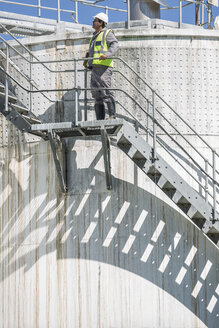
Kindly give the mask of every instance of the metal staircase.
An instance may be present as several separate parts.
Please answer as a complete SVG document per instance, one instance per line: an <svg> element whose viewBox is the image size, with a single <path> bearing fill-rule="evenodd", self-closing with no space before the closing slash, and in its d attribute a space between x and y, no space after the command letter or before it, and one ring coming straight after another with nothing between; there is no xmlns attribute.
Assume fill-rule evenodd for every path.
<svg viewBox="0 0 219 328"><path fill-rule="evenodd" d="M204 233L205 233L217 242L219 237L219 216L217 212L216 216L213 220L214 212L213 207L189 185L158 153L155 160L153 156L153 148L136 132L134 128L124 121L122 127L117 136L117 145L154 183L191 219L201 228Z"/></svg>
<svg viewBox="0 0 219 328"><path fill-rule="evenodd" d="M31 132L31 125L34 124L39 123L37 124L42 123L34 114L30 112L28 108L26 108L10 90L5 91L5 87L6 86L1 83L0 84L0 111L5 117L8 121L9 121L17 128L22 132ZM31 133L42 138L46 139L46 136L42 133L36 131ZM6 100L6 92L7 94L7 103Z"/></svg>
<svg viewBox="0 0 219 328"><path fill-rule="evenodd" d="M210 165L213 175L203 169L191 155L189 158L196 167L205 176L206 180L213 190L212 195L209 191L207 185L204 189L207 196L204 198L202 193L196 190L183 178L182 174L178 172L176 168L161 156L157 150L157 145L168 153L168 150L156 134L156 128L159 127L188 155L183 147L168 134L156 118L158 114L164 119L164 116L155 105L154 98L156 96L164 102L172 111L177 116L179 116L128 64L121 59L117 58L129 69L134 73L141 82L152 91L152 95L151 99L147 98L144 93L135 86L132 81L128 81L133 88L145 99L147 105L152 108L152 114L144 109L129 93L122 89L113 89L125 94L152 122L152 129L148 125L145 132L151 137L152 142L144 140L141 134L137 132L133 126L133 123L143 128L141 123L129 112L132 119L129 124L125 119L78 122L78 91L86 92L90 90L86 85L85 88L77 87L76 77L78 73L77 60L74 61L75 86L70 90L75 92L75 122L60 122L54 123L42 122L39 118L34 115L33 111L23 105L9 87L9 83L17 85L30 95L33 92L38 92L43 94L44 90L37 89L32 79L20 71L19 72L30 84L30 88L26 89L10 74L8 68L10 64L13 69L18 69L9 58L8 51L9 43L5 41L7 53L0 53L4 61L6 62L5 67L0 66L1 73L4 78L4 82L0 84L0 111L8 121L9 121L19 130L23 133L29 133L42 138L50 142L60 186L63 192L67 192L65 160L66 146L65 142L66 138L90 137L97 136L101 137L102 145L107 189L112 189L111 167L110 160L110 138L116 136L116 144L149 178L207 235L218 244L219 236L219 216L216 210L218 182L216 180L217 171L214 163ZM41 62L24 46L15 38L21 47L31 55L44 69L48 69L45 63ZM208 144L191 128L192 132L215 154ZM188 142L182 134L175 128L176 132L181 136L183 140ZM47 92L62 91L66 91L67 89L51 90L46 90ZM127 81L127 77L120 71L114 71L120 74ZM19 55L19 52L11 46L15 52ZM181 118L180 118L184 124L188 124ZM196 149L199 156L203 157ZM30 65L34 63L29 61ZM48 70L53 73L57 72ZM173 124L169 123L172 128ZM193 149L193 145L189 144ZM174 158L176 162L179 160Z"/></svg>
<svg viewBox="0 0 219 328"><path fill-rule="evenodd" d="M217 212L214 218L214 208L201 196L157 153L155 159L153 147L139 134L135 131L134 127L124 120L110 120L86 122L81 122L76 126L71 122L49 123L43 123L18 101L17 97L10 91L8 91L8 108L5 112L5 86L0 83L0 111L12 124L22 132L27 132L40 137L50 142L56 168L61 188L63 192L67 192L65 176L58 154L58 150L60 145L60 140L63 148L62 153L65 154L65 147L64 138L71 138L100 136L102 140L107 189L112 189L112 184L110 158L110 146L109 137L116 136L116 145L171 199L206 235L217 243L219 238L219 216Z"/></svg>

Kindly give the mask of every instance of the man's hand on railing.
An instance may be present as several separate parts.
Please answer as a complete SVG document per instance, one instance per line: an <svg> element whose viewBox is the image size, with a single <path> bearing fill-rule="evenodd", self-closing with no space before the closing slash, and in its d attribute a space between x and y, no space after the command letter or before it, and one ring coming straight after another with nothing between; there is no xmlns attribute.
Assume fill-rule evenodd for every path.
<svg viewBox="0 0 219 328"><path fill-rule="evenodd" d="M104 60L108 58L106 54L102 54L98 59L100 60ZM88 60L86 59L83 61L83 66L86 68L88 68ZM85 58L94 59L97 59L95 57L89 58L89 53L87 52L85 56Z"/></svg>
<svg viewBox="0 0 219 328"><path fill-rule="evenodd" d="M101 60L105 60L107 57L107 55L105 54L102 55L98 58Z"/></svg>
<svg viewBox="0 0 219 328"><path fill-rule="evenodd" d="M88 60L85 60L83 61L83 65L86 69L88 65ZM89 57L89 53L87 52L85 56L85 58L88 58Z"/></svg>

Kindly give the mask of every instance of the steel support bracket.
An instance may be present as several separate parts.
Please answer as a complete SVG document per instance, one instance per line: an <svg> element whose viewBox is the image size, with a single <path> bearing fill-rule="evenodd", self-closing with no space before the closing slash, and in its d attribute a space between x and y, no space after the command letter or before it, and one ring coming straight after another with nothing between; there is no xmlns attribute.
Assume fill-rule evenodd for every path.
<svg viewBox="0 0 219 328"><path fill-rule="evenodd" d="M57 138L55 133L51 130L48 131L48 136L50 143L52 151L56 169L60 185L62 192L66 193L67 192L66 181L66 177L65 152L65 143L62 139L62 155L63 163L61 166L60 160L58 154Z"/></svg>
<svg viewBox="0 0 219 328"><path fill-rule="evenodd" d="M156 156L156 153L153 147L151 150L151 156L150 159L152 164L153 162L153 164L158 160L159 160L158 156Z"/></svg>
<svg viewBox="0 0 219 328"><path fill-rule="evenodd" d="M26 120L17 112L9 106L10 110L10 111L7 112L1 111L3 115L4 115L9 122L10 122L17 128L21 131L24 132L30 132L31 130L31 124Z"/></svg>
<svg viewBox="0 0 219 328"><path fill-rule="evenodd" d="M111 173L110 156L110 143L109 138L106 131L105 126L101 127L101 136L103 153L104 163L106 179L106 185L108 190L111 190L112 188L112 178Z"/></svg>

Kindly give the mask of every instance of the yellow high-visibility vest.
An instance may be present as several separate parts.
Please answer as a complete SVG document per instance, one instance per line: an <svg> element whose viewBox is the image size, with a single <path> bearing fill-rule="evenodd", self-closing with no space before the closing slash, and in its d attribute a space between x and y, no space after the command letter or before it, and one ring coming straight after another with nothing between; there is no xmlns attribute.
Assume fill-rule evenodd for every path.
<svg viewBox="0 0 219 328"><path fill-rule="evenodd" d="M113 59L109 59L101 60L98 59L101 55L105 54L108 50L108 46L106 40L108 33L113 30L107 29L109 30L104 30L99 33L95 41L94 48L94 58L92 62L93 65L101 65L111 67L113 67ZM90 48L92 40L92 37L89 43L89 48ZM96 57L97 59L95 59Z"/></svg>

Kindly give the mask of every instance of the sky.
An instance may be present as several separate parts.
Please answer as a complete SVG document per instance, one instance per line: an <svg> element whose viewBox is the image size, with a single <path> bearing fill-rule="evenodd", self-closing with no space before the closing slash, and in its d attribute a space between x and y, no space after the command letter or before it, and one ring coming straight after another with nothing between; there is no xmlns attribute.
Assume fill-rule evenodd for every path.
<svg viewBox="0 0 219 328"><path fill-rule="evenodd" d="M97 13L104 10L99 8L95 8L78 3L79 13L79 23L83 24L92 25L92 17ZM28 14L33 16L37 16L37 9L33 8L29 8L17 5L1 3L0 0L0 11L9 11L22 14ZM183 9L183 23L190 23L194 24L195 20L195 8L194 4L193 4ZM126 3L124 3L124 0L106 0L98 3L99 5L111 7L116 8L126 9ZM178 10L161 10L161 18L167 20L178 21ZM122 21L126 20L126 14L113 11L109 11L109 21ZM65 9L74 10L74 2L71 0L60 0L61 8ZM41 5L49 7L56 7L57 0L41 0ZM55 12L46 10L42 10L42 17L57 19ZM17 2L36 5L39 0L13 0L13 2ZM70 13L61 13L61 20L72 21ZM171 8L178 5L178 0L165 0ZM219 15L219 7L213 7L213 14L214 18ZM92 2L95 0L85 0ZM187 2L183 2L184 4Z"/></svg>

